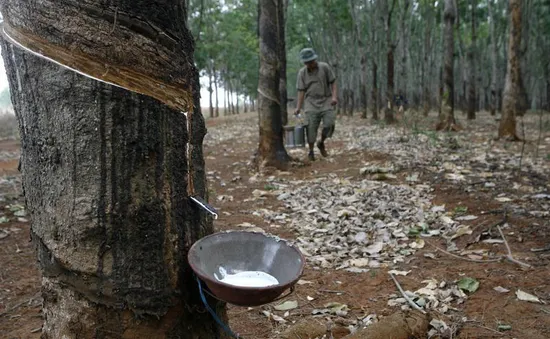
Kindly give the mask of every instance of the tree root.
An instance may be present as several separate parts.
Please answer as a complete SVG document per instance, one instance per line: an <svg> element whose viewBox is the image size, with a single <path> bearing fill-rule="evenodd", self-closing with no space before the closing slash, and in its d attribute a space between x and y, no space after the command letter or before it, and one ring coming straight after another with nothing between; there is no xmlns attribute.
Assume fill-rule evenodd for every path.
<svg viewBox="0 0 550 339"><path fill-rule="evenodd" d="M378 322L371 325L364 329L358 331L351 335L344 337L344 339L385 339L390 338L395 339L426 338L429 326L430 316L421 313L417 311L410 311L408 312L397 312L390 316L383 318Z"/></svg>

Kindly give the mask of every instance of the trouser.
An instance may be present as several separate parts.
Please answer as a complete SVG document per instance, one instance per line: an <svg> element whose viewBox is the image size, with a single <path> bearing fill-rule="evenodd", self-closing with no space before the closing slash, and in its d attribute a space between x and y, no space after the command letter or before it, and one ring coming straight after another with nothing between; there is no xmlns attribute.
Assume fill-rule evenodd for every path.
<svg viewBox="0 0 550 339"><path fill-rule="evenodd" d="M319 125L322 123L325 138L330 138L333 134L335 127L335 115L334 110L330 109L323 111L310 111L306 112L307 118L308 119L307 134L308 143L311 144L316 142Z"/></svg>

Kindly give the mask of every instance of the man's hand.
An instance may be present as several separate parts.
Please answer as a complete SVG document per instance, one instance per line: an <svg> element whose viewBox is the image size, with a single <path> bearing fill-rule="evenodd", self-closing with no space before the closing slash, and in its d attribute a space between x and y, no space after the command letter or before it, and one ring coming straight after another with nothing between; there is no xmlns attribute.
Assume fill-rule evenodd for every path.
<svg viewBox="0 0 550 339"><path fill-rule="evenodd" d="M297 116L301 113L301 109L296 109L294 113L295 116Z"/></svg>
<svg viewBox="0 0 550 339"><path fill-rule="evenodd" d="M331 101L331 105L334 106L336 106L338 103L338 99L335 97L333 97Z"/></svg>

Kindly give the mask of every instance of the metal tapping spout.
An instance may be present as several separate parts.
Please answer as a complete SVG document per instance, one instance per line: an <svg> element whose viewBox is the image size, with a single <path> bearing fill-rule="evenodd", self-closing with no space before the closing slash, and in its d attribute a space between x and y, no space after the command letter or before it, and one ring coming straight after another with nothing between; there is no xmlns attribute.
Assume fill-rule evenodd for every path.
<svg viewBox="0 0 550 339"><path fill-rule="evenodd" d="M218 219L218 213L216 209L212 206L207 203L201 198L197 196L190 196L189 198L196 204L201 208L213 216L214 219Z"/></svg>

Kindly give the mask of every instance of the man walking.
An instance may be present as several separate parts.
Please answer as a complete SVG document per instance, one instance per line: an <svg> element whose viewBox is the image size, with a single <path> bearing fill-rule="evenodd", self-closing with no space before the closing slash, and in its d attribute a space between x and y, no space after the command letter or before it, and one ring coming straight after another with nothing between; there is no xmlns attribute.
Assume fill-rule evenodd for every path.
<svg viewBox="0 0 550 339"><path fill-rule="evenodd" d="M307 133L309 148L309 152L308 157L311 161L315 160L314 150L314 146L317 136L319 126L322 120L321 140L316 144L322 156L328 156L324 143L327 138L331 137L334 131L335 121L335 114L333 108L337 103L337 94L336 79L330 66L326 63L317 61L318 56L312 48L306 48L301 50L300 55L300 60L305 66L300 69L297 78L298 100L295 115L299 114L303 106L308 122Z"/></svg>

